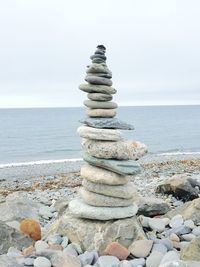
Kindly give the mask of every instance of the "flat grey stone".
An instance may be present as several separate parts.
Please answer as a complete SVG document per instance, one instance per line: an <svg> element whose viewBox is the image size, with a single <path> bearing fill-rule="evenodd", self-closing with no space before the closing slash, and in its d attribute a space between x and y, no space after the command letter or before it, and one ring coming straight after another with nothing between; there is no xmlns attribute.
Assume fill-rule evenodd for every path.
<svg viewBox="0 0 200 267"><path fill-rule="evenodd" d="M133 130L134 128L133 126L116 118L107 119L107 118L96 119L94 118L87 118L80 121L80 122L91 127L97 128L101 128L101 129L105 128L110 129L118 129L129 130Z"/></svg>
<svg viewBox="0 0 200 267"><path fill-rule="evenodd" d="M79 192L81 196L85 203L92 206L101 207L125 207L129 206L133 203L133 199L131 198L127 199L115 197L113 197L92 192L91 192L83 188L80 188Z"/></svg>
<svg viewBox="0 0 200 267"><path fill-rule="evenodd" d="M134 197L137 196L137 189L134 185L134 183L130 182L124 185L108 185L91 182L85 179L83 179L82 184L85 189L92 192L108 196L116 197L120 198L129 199Z"/></svg>
<svg viewBox="0 0 200 267"><path fill-rule="evenodd" d="M164 255L162 255L164 254L158 251L154 251L147 257L146 262L146 267L159 267L161 261Z"/></svg>
<svg viewBox="0 0 200 267"><path fill-rule="evenodd" d="M112 75L108 73L87 73L87 77L91 76L100 77L111 79L112 77Z"/></svg>
<svg viewBox="0 0 200 267"><path fill-rule="evenodd" d="M118 105L114 102L101 101L85 100L84 103L84 105L88 107L88 108L95 109L114 109L118 107Z"/></svg>
<svg viewBox="0 0 200 267"><path fill-rule="evenodd" d="M79 89L85 92L90 93L95 93L110 94L108 95L113 94L114 94L118 91L114 88L109 86L103 85L86 84L81 84L80 86L79 84Z"/></svg>
<svg viewBox="0 0 200 267"><path fill-rule="evenodd" d="M100 85L112 86L112 81L110 79L102 77L99 77L91 75L87 75L85 79L85 81L86 81L91 84Z"/></svg>
<svg viewBox="0 0 200 267"><path fill-rule="evenodd" d="M119 259L113 256L100 256L95 265L95 267L118 267L120 262Z"/></svg>
<svg viewBox="0 0 200 267"><path fill-rule="evenodd" d="M130 160L125 160L121 161L117 160L113 160L98 158L91 156L87 153L84 153L83 155L83 159L87 162L92 165L106 169L117 173L121 175L134 175L140 173L140 167L139 163L136 162L138 161Z"/></svg>
<svg viewBox="0 0 200 267"><path fill-rule="evenodd" d="M122 135L121 131L114 129L99 129L83 125L84 126L80 126L77 130L77 134L78 133L80 137L88 139L96 140L113 141L117 141L122 140Z"/></svg>
<svg viewBox="0 0 200 267"><path fill-rule="evenodd" d="M81 178L86 179L97 184L114 185L121 185L125 184L130 181L131 177L127 175L128 176L121 175L111 171L94 166L90 165L91 164L87 164L81 167Z"/></svg>
<svg viewBox="0 0 200 267"><path fill-rule="evenodd" d="M126 207L97 207L85 204L81 199L73 199L69 204L69 209L74 216L80 218L85 218L95 220L102 220L102 221L115 219L119 219L126 218L134 216L137 212L137 206L134 204L130 206Z"/></svg>
<svg viewBox="0 0 200 267"><path fill-rule="evenodd" d="M95 101L111 101L113 97L111 96L113 95L98 93L88 93L87 95L88 99Z"/></svg>
<svg viewBox="0 0 200 267"><path fill-rule="evenodd" d="M116 109L89 109L89 107L86 111L86 115L89 117L94 118L111 118L115 117L117 113Z"/></svg>

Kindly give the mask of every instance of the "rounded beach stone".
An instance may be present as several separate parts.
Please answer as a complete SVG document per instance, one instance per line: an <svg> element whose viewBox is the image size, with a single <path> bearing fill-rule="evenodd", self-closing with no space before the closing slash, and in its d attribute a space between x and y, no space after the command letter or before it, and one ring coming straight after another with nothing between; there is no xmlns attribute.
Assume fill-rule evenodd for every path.
<svg viewBox="0 0 200 267"><path fill-rule="evenodd" d="M86 179L89 181L100 184L115 185L121 185L125 184L130 180L130 176L124 176L108 170L97 167L88 164L81 167L81 177Z"/></svg>
<svg viewBox="0 0 200 267"><path fill-rule="evenodd" d="M87 140L85 139L82 141L82 145L86 152L91 155L97 158L112 159L124 160L129 159L137 160L145 154L147 153L147 146L137 141L125 140L120 141L116 142L105 141L91 140Z"/></svg>
<svg viewBox="0 0 200 267"><path fill-rule="evenodd" d="M86 114L88 116L94 118L111 118L115 117L117 113L116 109L87 109Z"/></svg>
<svg viewBox="0 0 200 267"><path fill-rule="evenodd" d="M116 219L128 218L134 216L137 212L138 209L136 204L133 204L127 207L97 207L89 205L88 205L82 201L84 200L78 199L73 199L69 204L69 209L74 216L76 217L89 219L98 220L103 220L101 221Z"/></svg>
<svg viewBox="0 0 200 267"><path fill-rule="evenodd" d="M89 100L85 100L84 103L84 105L88 107L88 108L95 109L113 109L117 108L117 104L115 102L95 101Z"/></svg>
<svg viewBox="0 0 200 267"><path fill-rule="evenodd" d="M87 95L88 99L95 101L111 101L113 97L111 96L113 95L98 93L88 93Z"/></svg>
<svg viewBox="0 0 200 267"><path fill-rule="evenodd" d="M82 183L83 187L87 190L95 193L104 195L109 196L127 199L133 198L133 197L137 196L137 189L132 182L130 182L124 185L112 185L98 184L93 182L87 181L89 180L84 179Z"/></svg>
<svg viewBox="0 0 200 267"><path fill-rule="evenodd" d="M106 60L107 59L105 55L103 54L95 54L91 56L90 55L90 59L94 60L92 59L96 58L100 58L104 60Z"/></svg>
<svg viewBox="0 0 200 267"><path fill-rule="evenodd" d="M112 75L108 73L89 73L88 72L87 77L90 76L102 77L110 79L112 78Z"/></svg>
<svg viewBox="0 0 200 267"><path fill-rule="evenodd" d="M112 73L108 68L106 64L104 63L98 64L94 63L90 65L87 67L86 73L103 73L107 74L107 73L112 75Z"/></svg>
<svg viewBox="0 0 200 267"><path fill-rule="evenodd" d="M85 126L81 126L77 129L77 133L78 133L80 137L88 139L99 140L116 141L122 140L122 135L121 131L113 129L98 129L91 127Z"/></svg>
<svg viewBox="0 0 200 267"><path fill-rule="evenodd" d="M81 84L80 86L79 84L79 89L85 92L90 93L97 93L110 94L114 94L118 91L114 88L109 86L103 85L86 84Z"/></svg>
<svg viewBox="0 0 200 267"><path fill-rule="evenodd" d="M117 197L113 197L95 193L88 191L83 188L80 188L79 192L81 196L85 203L86 203L89 205L103 207L124 207L129 206L133 203L133 199L132 198L128 199L119 198Z"/></svg>
<svg viewBox="0 0 200 267"><path fill-rule="evenodd" d="M153 241L151 240L139 240L135 241L130 245L128 249L129 249L130 253L134 256L138 258L144 258L148 256L149 255L153 245Z"/></svg>
<svg viewBox="0 0 200 267"><path fill-rule="evenodd" d="M112 242L108 244L103 254L105 255L109 255L117 257L120 260L126 260L130 253L127 248L123 246L117 242Z"/></svg>
<svg viewBox="0 0 200 267"><path fill-rule="evenodd" d="M102 77L99 77L91 75L87 75L85 79L85 81L86 81L91 84L100 85L112 86L112 81L110 79Z"/></svg>
<svg viewBox="0 0 200 267"><path fill-rule="evenodd" d="M47 258L43 257L39 257L35 259L34 262L34 267L51 267L51 263Z"/></svg>

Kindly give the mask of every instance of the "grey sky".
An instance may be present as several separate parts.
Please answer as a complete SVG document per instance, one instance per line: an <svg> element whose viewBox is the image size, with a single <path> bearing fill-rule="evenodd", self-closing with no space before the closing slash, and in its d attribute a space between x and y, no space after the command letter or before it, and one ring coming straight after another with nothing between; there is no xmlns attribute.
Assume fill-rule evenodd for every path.
<svg viewBox="0 0 200 267"><path fill-rule="evenodd" d="M115 100L120 104L125 105L200 104L200 0L100 0L7 0L0 3L0 107L34 107L57 106L81 106L86 95L78 90L78 85L84 81L85 69L86 65L90 63L89 57L94 51L97 44L104 44L107 48L107 63L113 74L114 87L118 90Z"/></svg>

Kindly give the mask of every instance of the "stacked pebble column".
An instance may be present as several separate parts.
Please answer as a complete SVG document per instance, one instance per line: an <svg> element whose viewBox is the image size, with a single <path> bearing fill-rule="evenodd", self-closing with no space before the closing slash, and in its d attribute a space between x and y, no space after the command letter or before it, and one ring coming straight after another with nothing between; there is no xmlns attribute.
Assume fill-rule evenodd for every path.
<svg viewBox="0 0 200 267"><path fill-rule="evenodd" d="M116 91L112 86L112 74L106 64L106 55L105 57L106 48L102 45L98 45L94 55L91 56L92 64L87 67L86 83L79 86L79 89L87 93L88 99L84 101L87 111L86 110L87 118L81 121L83 125L78 128L78 133L82 139L82 145L84 153L83 158L86 163L81 169L81 176L83 180L79 194L79 198L72 200L68 206L73 215L77 217L98 220L108 220L125 218L134 216L137 212L137 206L133 200L137 194L137 190L133 183L129 180L140 172L140 167L137 160L147 152L147 147L142 143L123 139L121 130L133 130L132 126L116 118L115 119L117 104L111 101Z"/></svg>

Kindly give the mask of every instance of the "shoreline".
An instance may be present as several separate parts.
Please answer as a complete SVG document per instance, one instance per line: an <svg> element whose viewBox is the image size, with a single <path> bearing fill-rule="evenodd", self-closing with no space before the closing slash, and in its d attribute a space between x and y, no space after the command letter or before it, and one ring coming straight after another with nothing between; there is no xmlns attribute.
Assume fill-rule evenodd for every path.
<svg viewBox="0 0 200 267"><path fill-rule="evenodd" d="M75 159L71 159L49 160L45 160L25 162L13 163L4 164L0 164L0 180L7 180L29 178L39 176L57 175L62 174L67 174L73 172L78 172L84 163L84 161L80 158ZM193 161L200 161L200 152L184 152L182 153L178 152L173 153L166 153L152 154L148 154L138 161L142 166L152 164L156 165L163 164L169 164L170 162Z"/></svg>

